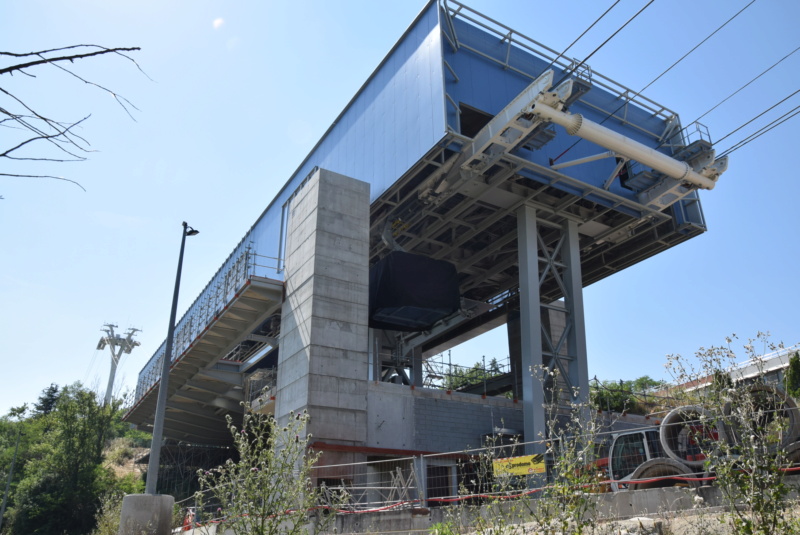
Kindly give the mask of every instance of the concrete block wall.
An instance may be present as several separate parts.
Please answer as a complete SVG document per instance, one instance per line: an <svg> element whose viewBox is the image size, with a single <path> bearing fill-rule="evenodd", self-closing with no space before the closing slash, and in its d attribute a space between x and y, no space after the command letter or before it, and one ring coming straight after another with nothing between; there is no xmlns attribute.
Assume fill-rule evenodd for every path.
<svg viewBox="0 0 800 535"><path fill-rule="evenodd" d="M311 416L308 432L312 433L314 441L353 445L365 444L366 436L366 406L368 375L368 276L369 187L367 183L324 170L318 170L290 201L287 232L285 265L286 299L283 306L276 398L276 418L287 418L290 411L308 410Z"/></svg>
<svg viewBox="0 0 800 535"><path fill-rule="evenodd" d="M482 435L491 434L495 428L506 428L521 431L523 427L522 405L503 398L488 398L458 393L449 395L450 399L439 396L420 396L416 401L414 408L416 427L415 440L417 449L428 451L461 451L468 448L477 448L482 446Z"/></svg>
<svg viewBox="0 0 800 535"><path fill-rule="evenodd" d="M367 446L428 452L458 452L470 448L480 447L482 435L492 433L495 427L501 427L522 430L522 405L505 398L478 396L434 389L412 389L408 386L375 382L369 385L368 399Z"/></svg>
<svg viewBox="0 0 800 535"><path fill-rule="evenodd" d="M409 386L380 382L372 382L369 386L367 403L368 408L367 446L379 448L410 450L415 450L414 431L414 391Z"/></svg>

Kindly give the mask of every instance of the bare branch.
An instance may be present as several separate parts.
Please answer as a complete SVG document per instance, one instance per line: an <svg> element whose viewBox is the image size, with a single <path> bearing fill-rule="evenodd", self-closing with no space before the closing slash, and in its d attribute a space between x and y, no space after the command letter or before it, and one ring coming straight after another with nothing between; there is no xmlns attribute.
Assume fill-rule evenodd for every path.
<svg viewBox="0 0 800 535"><path fill-rule="evenodd" d="M33 134L28 139L15 141L15 145L5 149L0 149L0 158L18 161L34 161L58 163L80 161L87 159L79 154L91 152L90 143L74 131L91 116L89 115L75 122L63 122L52 119L39 113L24 101L0 86L0 95L4 95L16 103L14 107L20 106L22 113L0 107L0 126L15 130L26 130ZM83 44L58 48L22 53L0 51L0 57L19 58L32 58L28 61L0 68L0 75L19 73L36 78L26 70L39 66L50 64L86 84L91 85L110 94L124 110L131 119L135 121L130 109L139 111L137 107L126 98L106 87L83 77L66 67L63 63L109 54L115 54L132 62L140 72L149 78L134 59L125 53L141 50L139 47L127 47L109 48L88 44ZM39 141L49 143L67 156L63 158L44 156L24 156L17 153ZM0 172L0 176L23 178L48 178L72 183L84 189L78 182L63 177L51 175L31 175Z"/></svg>
<svg viewBox="0 0 800 535"><path fill-rule="evenodd" d="M28 62L0 69L0 75L23 70L34 66L66 61L73 62L78 59L84 59L90 57L112 53L121 55L133 61L133 60L121 52L139 51L141 47L119 48L108 49L100 47L101 49L94 52L49 58L42 57L38 60ZM14 56L14 53L0 52L0 55L5 55ZM26 55L40 55L45 52L39 53L24 54ZM78 45L75 47L86 46L98 46L96 45Z"/></svg>
<svg viewBox="0 0 800 535"><path fill-rule="evenodd" d="M54 66L60 69L85 83L96 87L111 94L133 121L136 122L136 120L130 112L126 104L134 108L135 110L140 111L139 109L126 98L116 93L105 87L93 82L88 81L69 70L59 65L54 64Z"/></svg>
<svg viewBox="0 0 800 535"><path fill-rule="evenodd" d="M85 192L86 190L81 184L73 180L62 177L57 176L45 175L30 175L18 174L4 173L0 172L0 176L12 177L17 178L46 178L65 181L74 184L80 188Z"/></svg>
<svg viewBox="0 0 800 535"><path fill-rule="evenodd" d="M61 143L67 143L84 152L94 152L78 144L77 140L89 145L88 141L71 131L73 128L88 119L90 115L74 123L68 124L64 127L62 124L40 115L14 96L0 88L1 91L17 101L35 115L31 118L40 120L57 132L54 134L49 134L40 129L32 123L28 121L26 116L16 115L0 107L0 112L5 114L26 129L38 135L35 139L48 141L61 151L79 160L85 160L85 158L75 154L65 148ZM0 155L0 157L6 156L13 148Z"/></svg>
<svg viewBox="0 0 800 535"><path fill-rule="evenodd" d="M67 50L71 50L81 48L93 47L98 48L104 48L97 45L91 45L82 44L78 45L72 45L64 47L24 53L20 53L0 51L0 55L4 55L14 57L41 56L40 55L49 53L54 52L59 52Z"/></svg>

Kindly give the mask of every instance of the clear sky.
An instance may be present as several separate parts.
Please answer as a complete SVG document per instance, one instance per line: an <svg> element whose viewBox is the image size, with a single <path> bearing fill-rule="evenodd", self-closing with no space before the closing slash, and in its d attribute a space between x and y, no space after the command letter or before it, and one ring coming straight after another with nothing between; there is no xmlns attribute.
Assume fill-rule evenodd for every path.
<svg viewBox="0 0 800 535"><path fill-rule="evenodd" d="M353 1L68 0L3 2L0 20L0 51L26 52L83 43L143 48L132 55L147 75L122 58L103 57L72 64L75 73L124 95L139 108L132 121L109 95L51 68L30 71L38 77L0 76L0 85L51 117L72 122L92 114L79 131L96 151L83 163L0 162L0 172L61 175L80 182L86 192L67 182L0 177L0 235L0 347L5 379L0 394L0 412L35 399L49 383L67 384L78 380L104 391L109 367L109 352L95 350L104 323L140 328L140 346L123 360L118 377L120 390L133 388L139 370L165 337L183 219L202 232L187 243L179 313L183 313L271 199L422 8L423 0ZM760 330L789 345L799 341L798 248L800 182L795 164L800 120L793 119L734 153L716 189L701 195L709 232L589 287L585 292L590 375L603 379L631 379L645 374L664 379L665 354L692 354L698 347L722 343L731 332L747 339ZM759 0L645 92L646 96L674 110L688 123L800 45L800 1ZM750 1L657 0L589 60L592 69L638 91ZM466 4L554 49L563 50L609 6L613 1L472 0ZM715 141L800 88L800 51L703 119ZM623 0L567 54L582 60L647 2ZM464 363L507 355L504 335L453 352ZM719 145L723 150L800 103L797 95ZM0 147L6 148L9 134L0 129Z"/></svg>

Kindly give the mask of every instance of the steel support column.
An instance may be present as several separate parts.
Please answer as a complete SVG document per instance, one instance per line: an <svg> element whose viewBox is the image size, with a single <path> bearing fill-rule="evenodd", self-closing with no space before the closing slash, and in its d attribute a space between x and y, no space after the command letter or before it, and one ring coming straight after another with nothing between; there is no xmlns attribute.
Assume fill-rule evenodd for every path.
<svg viewBox="0 0 800 535"><path fill-rule="evenodd" d="M424 375L422 352L422 347L419 344L412 349L412 385L416 388L422 388L423 386Z"/></svg>
<svg viewBox="0 0 800 535"><path fill-rule="evenodd" d="M522 397L525 441L530 444L526 447L526 454L544 453L545 448L543 442L530 445L531 441L544 439L546 431L546 422L544 404L544 390L539 380L534 374L536 367L542 366L542 350L539 279L539 263L537 247L537 226L535 209L524 204L517 211L517 219L521 330L520 335L521 349Z"/></svg>
<svg viewBox="0 0 800 535"><path fill-rule="evenodd" d="M589 402L589 385L586 342L585 325L579 240L577 225L574 221L567 221L564 225L564 229L566 240L562 250L562 260L565 267L563 274L563 279L565 290L565 304L568 332L567 343L568 355L570 359L569 372L569 381L573 388L573 397L577 397L582 402Z"/></svg>

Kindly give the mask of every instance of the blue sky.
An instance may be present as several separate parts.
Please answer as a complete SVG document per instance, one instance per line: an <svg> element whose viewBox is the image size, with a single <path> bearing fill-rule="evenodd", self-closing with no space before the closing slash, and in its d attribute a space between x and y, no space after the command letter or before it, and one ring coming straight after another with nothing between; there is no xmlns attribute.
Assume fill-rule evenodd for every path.
<svg viewBox="0 0 800 535"><path fill-rule="evenodd" d="M202 231L187 244L179 314L186 309L281 186L422 8L423 1L189 1L28 0L5 3L0 21L1 51L25 52L82 43L143 48L133 55L148 77L122 58L103 57L73 65L75 72L124 95L139 108L132 121L110 96L50 68L32 72L37 78L0 76L0 85L56 119L74 121L91 114L81 131L96 151L84 163L0 163L3 172L55 174L79 181L87 192L63 181L0 178L0 293L4 305L0 331L0 350L7 379L0 393L0 414L21 403L34 401L45 386L79 381L104 390L108 371L108 352L94 350L105 322L139 328L141 346L123 360L118 376L120 389L132 388L139 370L165 337L182 220ZM691 354L700 347L722 343L731 332L745 338L765 330L788 345L798 342L798 244L800 183L794 162L800 122L795 118L734 153L716 189L701 196L710 232L585 289L590 375L603 379L630 379L646 374L661 378L667 353ZM800 3L786 0L759 0L645 92L648 97L680 113L685 125L799 45L796 21L800 19ZM592 69L638 91L748 2L744 1L709 2L658 0L590 59ZM466 4L554 49L562 50L612 3L592 0L552 3L517 0L475 0ZM715 141L799 88L799 52L703 119ZM582 59L647 2L624 0L567 54ZM503 334L454 350L454 358L467 363L508 355ZM720 144L725 148L798 104L797 96Z"/></svg>

